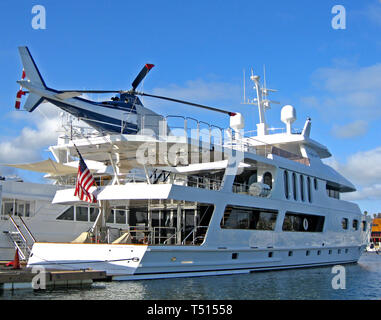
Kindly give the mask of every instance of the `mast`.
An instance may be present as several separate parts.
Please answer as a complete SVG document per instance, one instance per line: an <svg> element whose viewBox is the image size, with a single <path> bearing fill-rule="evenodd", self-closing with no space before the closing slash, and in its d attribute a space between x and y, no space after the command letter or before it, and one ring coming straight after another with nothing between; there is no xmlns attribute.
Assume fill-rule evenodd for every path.
<svg viewBox="0 0 381 320"><path fill-rule="evenodd" d="M245 101L244 104L258 105L259 118L259 122L257 125L257 135L260 136L267 135L268 133L266 120L265 115L266 110L270 108L270 104L273 103L280 104L276 101L271 101L267 99L269 92L275 92L278 90L270 89L266 89L266 82L264 83L264 87L261 86L260 81L260 76L254 74L251 68L251 74L250 78L254 83L254 87L257 97L253 99ZM265 68L264 69L264 81L266 81ZM244 98L245 100L245 95Z"/></svg>

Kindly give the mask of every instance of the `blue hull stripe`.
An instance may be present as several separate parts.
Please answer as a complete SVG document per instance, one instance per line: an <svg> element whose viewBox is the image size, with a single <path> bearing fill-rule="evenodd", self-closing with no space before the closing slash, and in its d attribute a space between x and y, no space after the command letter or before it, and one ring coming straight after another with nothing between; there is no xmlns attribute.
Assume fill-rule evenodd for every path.
<svg viewBox="0 0 381 320"><path fill-rule="evenodd" d="M122 120L110 117L94 112L83 109L67 104L50 99L46 99L46 100L60 108L76 117L81 118L85 122L99 131L121 133ZM139 127L135 124L127 122L124 123L125 128L123 131L124 134L132 134L137 133Z"/></svg>

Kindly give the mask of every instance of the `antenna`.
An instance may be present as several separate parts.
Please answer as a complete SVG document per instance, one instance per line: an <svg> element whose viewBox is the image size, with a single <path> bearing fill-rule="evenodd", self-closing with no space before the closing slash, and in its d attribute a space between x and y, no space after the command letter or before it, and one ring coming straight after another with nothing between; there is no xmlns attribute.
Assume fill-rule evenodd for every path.
<svg viewBox="0 0 381 320"><path fill-rule="evenodd" d="M267 92L266 87L267 89L266 82L266 72L265 65L263 65L264 82L264 90L263 95L267 96Z"/></svg>
<svg viewBox="0 0 381 320"><path fill-rule="evenodd" d="M280 104L276 101L271 101L267 99L269 92L276 92L277 90L267 88L266 75L266 68L263 64L263 72L264 76L263 85L262 87L260 83L260 78L258 75L254 75L253 68L251 68L251 74L250 79L255 83L253 88L256 92L257 98L253 99L248 99L246 103L246 94L244 88L244 97L245 101L244 104L249 104L254 105L255 103L258 107L259 115L259 122L257 125L257 129L258 135L267 135L267 126L265 116L265 111L270 109L270 104L273 103Z"/></svg>
<svg viewBox="0 0 381 320"><path fill-rule="evenodd" d="M245 90L245 69L243 69L243 96L244 94L243 99L243 103L247 102L246 101Z"/></svg>

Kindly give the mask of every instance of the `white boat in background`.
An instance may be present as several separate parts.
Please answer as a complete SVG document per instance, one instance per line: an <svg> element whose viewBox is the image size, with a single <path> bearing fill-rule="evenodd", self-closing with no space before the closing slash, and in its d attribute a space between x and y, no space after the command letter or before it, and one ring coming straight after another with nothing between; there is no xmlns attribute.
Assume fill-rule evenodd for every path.
<svg viewBox="0 0 381 320"><path fill-rule="evenodd" d="M379 250L380 249L373 244L375 243L371 243L366 247L366 251L369 252L378 252Z"/></svg>
<svg viewBox="0 0 381 320"><path fill-rule="evenodd" d="M289 105L282 108L281 117L287 129L280 133L272 133L266 122L265 113L271 104L266 95L272 90L261 87L258 76L251 75L256 91L260 118L256 135L245 136L243 117L239 114L231 113L229 129L223 129L208 124L206 132L200 129L201 121L183 117L184 129L180 135L170 130L169 117L162 118L158 127L151 131L142 124L141 131L136 134L116 134L67 139L51 149L58 163L65 163L64 159L77 157L76 147L85 160L103 165L106 169L103 174L93 173L98 186L94 189L100 206L93 213L94 224L89 232L78 233L76 243L38 241L34 243L27 265L71 270L91 268L104 271L115 280L129 280L245 273L258 270L270 270L352 263L356 263L369 242L370 219L363 215L356 204L340 199L340 194L355 191L355 186L321 160L332 156L327 148L310 138L311 120L307 119L301 132L296 133L291 129L296 117L295 109ZM74 194L74 187L56 191L52 204L70 207L85 205ZM126 214L123 228L107 223L116 219L115 213L120 210ZM195 124L190 133L190 122Z"/></svg>
<svg viewBox="0 0 381 320"><path fill-rule="evenodd" d="M35 163L15 164L1 164L10 167L37 172L45 173L46 183L27 182L17 177L0 177L0 261L9 261L14 258L16 249L19 250L20 259L27 260L32 246L35 241L46 242L75 242L78 235L91 229L98 214L98 207L84 203L62 205L52 203L57 190L73 187L78 170L78 162L66 154L59 154L52 152L54 160L49 159ZM58 139L58 145L70 137L99 134L92 127L84 126L66 114L62 114L62 123L61 134ZM123 206L114 210L108 221L114 228L127 228L126 210ZM88 161L89 168L98 179L110 179L109 168L101 164ZM55 150L52 145L49 150Z"/></svg>

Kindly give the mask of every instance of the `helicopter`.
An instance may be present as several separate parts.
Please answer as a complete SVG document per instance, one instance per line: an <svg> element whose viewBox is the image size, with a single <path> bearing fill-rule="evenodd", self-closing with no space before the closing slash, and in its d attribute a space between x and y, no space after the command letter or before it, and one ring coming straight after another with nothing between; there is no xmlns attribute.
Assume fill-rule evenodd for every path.
<svg viewBox="0 0 381 320"><path fill-rule="evenodd" d="M108 133L137 134L140 130L142 125L140 120L142 115L149 121L148 125L152 128L159 128L159 123L160 115L149 109L144 107L138 96L145 96L188 105L209 110L226 114L233 118L237 113L168 97L160 96L137 91L138 86L155 65L147 63L143 67L132 83L132 88L129 90L56 90L48 87L40 73L28 47L24 46L18 48L23 67L22 78L17 83L21 86L16 96L15 108L20 109L22 96L27 95L27 99L23 107L26 111L33 112L38 106L44 102L49 102L66 112L83 121L98 131ZM117 94L109 101L97 102L79 96L86 93L103 94Z"/></svg>

